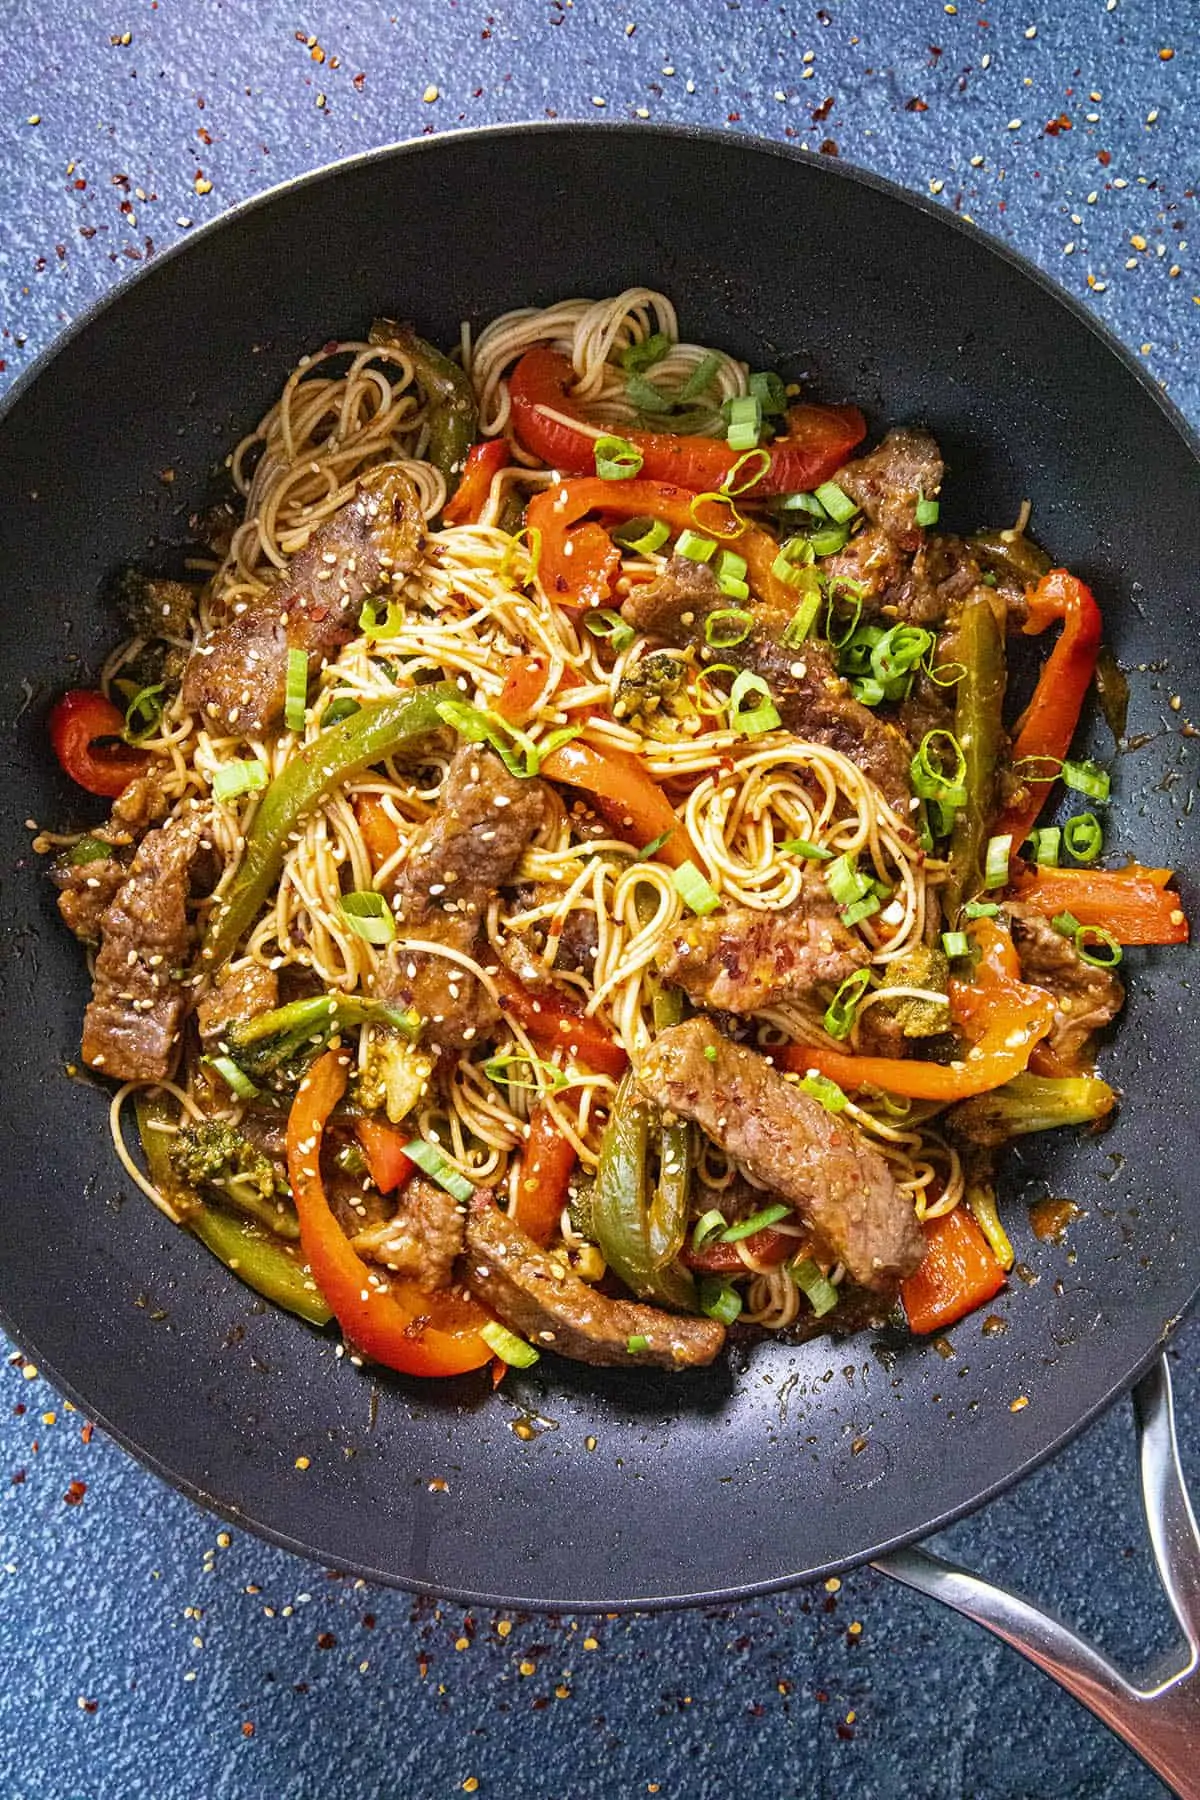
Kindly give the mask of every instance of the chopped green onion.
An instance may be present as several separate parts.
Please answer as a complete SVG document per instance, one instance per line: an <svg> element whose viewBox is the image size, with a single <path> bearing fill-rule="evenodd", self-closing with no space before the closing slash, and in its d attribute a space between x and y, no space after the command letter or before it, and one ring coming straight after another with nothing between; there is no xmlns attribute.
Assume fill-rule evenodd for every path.
<svg viewBox="0 0 1200 1800"><path fill-rule="evenodd" d="M914 792L923 799L936 800L951 807L962 807L966 802L967 796L964 784L967 770L966 758L958 738L949 730L934 730L926 733L909 767ZM935 765L934 757L952 759L951 773Z"/></svg>
<svg viewBox="0 0 1200 1800"><path fill-rule="evenodd" d="M1050 756L1026 756L1017 760L1013 765L1013 771L1023 782L1034 783L1050 783L1058 777L1064 766L1061 760Z"/></svg>
<svg viewBox="0 0 1200 1800"><path fill-rule="evenodd" d="M1065 936L1073 937L1082 928L1077 918L1070 911L1063 911L1053 917L1051 922L1054 930Z"/></svg>
<svg viewBox="0 0 1200 1800"><path fill-rule="evenodd" d="M734 1223L721 1232L719 1241L726 1243L734 1243L744 1240L790 1215L793 1209L785 1203L774 1202L745 1219Z"/></svg>
<svg viewBox="0 0 1200 1800"><path fill-rule="evenodd" d="M219 766L212 779L212 790L214 798L220 802L228 801L248 793L259 791L268 785L269 777L266 767L257 760L234 760Z"/></svg>
<svg viewBox="0 0 1200 1800"><path fill-rule="evenodd" d="M285 716L285 724L288 731L298 732L304 729L307 702L308 670L308 660L305 652L297 648L290 648L287 658Z"/></svg>
<svg viewBox="0 0 1200 1800"><path fill-rule="evenodd" d="M819 527L810 535L809 542L815 555L822 557L835 554L844 547L849 537L849 529L846 523L830 523Z"/></svg>
<svg viewBox="0 0 1200 1800"><path fill-rule="evenodd" d="M764 414L773 415L786 414L788 404L785 385L779 375L772 371L752 373L749 380L749 392L758 399Z"/></svg>
<svg viewBox="0 0 1200 1800"><path fill-rule="evenodd" d="M1104 928L1092 925L1081 925L1074 934L1074 945L1080 960L1087 964L1103 969L1115 968L1121 961L1123 954L1122 948L1113 935ZM1101 949L1105 954L1096 954Z"/></svg>
<svg viewBox="0 0 1200 1800"><path fill-rule="evenodd" d="M672 399L663 393L640 374L635 373L630 375L626 385L626 393L631 403L642 413L658 414L670 412L674 403Z"/></svg>
<svg viewBox="0 0 1200 1800"><path fill-rule="evenodd" d="M796 492L783 497L775 503L777 509L784 512L803 511L818 519L823 520L827 517L825 510L814 494L807 492Z"/></svg>
<svg viewBox="0 0 1200 1800"><path fill-rule="evenodd" d="M737 458L723 481L720 492L723 496L731 498L743 494L755 486L767 471L771 463L770 453L761 446L746 452ZM754 465L754 472L743 480L743 473L749 465Z"/></svg>
<svg viewBox="0 0 1200 1800"><path fill-rule="evenodd" d="M797 648L807 640L815 624L821 605L821 597L819 589L811 593L802 601L782 634L782 643L789 648Z"/></svg>
<svg viewBox="0 0 1200 1800"><path fill-rule="evenodd" d="M242 1100L249 1100L254 1098L260 1093L260 1089L244 1072L232 1058L226 1055L219 1055L202 1059L220 1074L236 1097Z"/></svg>
<svg viewBox="0 0 1200 1800"><path fill-rule="evenodd" d="M706 1045L704 1049L703 1053L706 1060L715 1064L718 1059L718 1051L715 1045Z"/></svg>
<svg viewBox="0 0 1200 1800"><path fill-rule="evenodd" d="M829 1113L836 1114L842 1112L848 1104L848 1097L837 1083L826 1077L814 1072L807 1075L798 1085L801 1090L824 1107Z"/></svg>
<svg viewBox="0 0 1200 1800"><path fill-rule="evenodd" d="M657 836L640 849L633 860L637 862L644 862L652 859L672 835L675 828L672 827Z"/></svg>
<svg viewBox="0 0 1200 1800"><path fill-rule="evenodd" d="M621 618L620 614L609 608L596 608L587 612L584 617L584 627L592 636L609 641L615 654L619 654L632 643L636 635L635 630Z"/></svg>
<svg viewBox="0 0 1200 1800"><path fill-rule="evenodd" d="M731 608L720 608L709 614L705 622L705 641L710 646L723 649L742 643L747 637L753 625L753 615L747 611Z"/></svg>
<svg viewBox="0 0 1200 1800"><path fill-rule="evenodd" d="M739 601L749 600L749 586L746 581L730 576L719 576L718 581L718 587L721 593L727 597Z"/></svg>
<svg viewBox="0 0 1200 1800"><path fill-rule="evenodd" d="M1067 787L1084 794L1098 802L1106 802L1110 799L1111 779L1108 773L1090 760L1064 761L1061 771L1062 780Z"/></svg>
<svg viewBox="0 0 1200 1800"><path fill-rule="evenodd" d="M922 527L932 526L938 522L940 510L939 502L935 499L926 499L919 489L919 496L914 515L916 524Z"/></svg>
<svg viewBox="0 0 1200 1800"><path fill-rule="evenodd" d="M644 459L641 451L627 440L615 435L606 434L594 440L594 457L596 474L601 479L617 481L631 479L637 475L642 468Z"/></svg>
<svg viewBox="0 0 1200 1800"><path fill-rule="evenodd" d="M404 1145L404 1153L428 1175L462 1204L468 1204L476 1192L474 1185L449 1162L439 1146L423 1138L417 1138Z"/></svg>
<svg viewBox="0 0 1200 1800"><path fill-rule="evenodd" d="M698 1296L701 1311L725 1325L731 1325L738 1317L742 1309L741 1296L729 1281L714 1277L704 1277L698 1285Z"/></svg>
<svg viewBox="0 0 1200 1800"><path fill-rule="evenodd" d="M106 860L112 856L112 847L94 836L86 835L77 841L69 850L67 860L70 865L76 867L102 860Z"/></svg>
<svg viewBox="0 0 1200 1800"><path fill-rule="evenodd" d="M687 907L698 915L704 916L716 910L720 903L719 895L693 861L687 860L672 871L672 883Z"/></svg>
<svg viewBox="0 0 1200 1800"><path fill-rule="evenodd" d="M134 695L125 712L123 736L128 743L137 744L152 736L159 726L164 708L163 696L165 684L159 683L143 688Z"/></svg>
<svg viewBox="0 0 1200 1800"><path fill-rule="evenodd" d="M798 561L794 554L789 553L789 545L784 545L773 560L771 572L778 579L796 587L809 587L813 586L814 572L809 567Z"/></svg>
<svg viewBox="0 0 1200 1800"><path fill-rule="evenodd" d="M627 1339L627 1352L632 1355L640 1354L649 1348L649 1340L644 1334L631 1334Z"/></svg>
<svg viewBox="0 0 1200 1800"><path fill-rule="evenodd" d="M777 848L784 853L798 855L806 859L826 861L833 859L833 852L804 838L791 838L780 843Z"/></svg>
<svg viewBox="0 0 1200 1800"><path fill-rule="evenodd" d="M748 451L757 448L762 428L763 416L761 403L757 396L750 394L732 398L726 402L724 410L728 421L727 438L730 448L739 451Z"/></svg>
<svg viewBox="0 0 1200 1800"><path fill-rule="evenodd" d="M849 1036L855 1022L859 1003L870 983L870 971L864 968L857 971L843 980L837 989L823 1019L824 1029L832 1038L840 1040Z"/></svg>
<svg viewBox="0 0 1200 1800"><path fill-rule="evenodd" d="M1066 823L1063 829L1064 842L1070 855L1079 863L1092 863L1103 848L1103 830L1095 813L1088 812L1072 816Z"/></svg>
<svg viewBox="0 0 1200 1800"><path fill-rule="evenodd" d="M361 709L360 702L347 695L335 696L326 708L322 716L321 722L322 730L357 714Z"/></svg>
<svg viewBox="0 0 1200 1800"><path fill-rule="evenodd" d="M652 366L668 354L672 347L672 340L664 333L656 332L641 341L624 346L617 354L617 361L627 373L638 373Z"/></svg>
<svg viewBox="0 0 1200 1800"><path fill-rule="evenodd" d="M718 352L710 351L699 362L679 391L678 399L681 404L687 404L699 398L709 386L720 368L723 359Z"/></svg>
<svg viewBox="0 0 1200 1800"><path fill-rule="evenodd" d="M777 728L781 721L768 684L762 677L750 671L742 671L736 678L731 688L729 722L732 729L747 737L754 737ZM749 696L760 696L759 703L751 708L743 705Z"/></svg>
<svg viewBox="0 0 1200 1800"><path fill-rule="evenodd" d="M692 1233L692 1244L695 1249L700 1250L725 1230L727 1221L719 1209L714 1208L707 1211L697 1220Z"/></svg>
<svg viewBox="0 0 1200 1800"><path fill-rule="evenodd" d="M480 1065L485 1075L494 1083L502 1083L509 1088L534 1090L548 1087L553 1092L567 1085L568 1079L561 1069L523 1052L510 1052L490 1057ZM509 1070L518 1068L528 1071L530 1076L541 1078L526 1080L510 1074Z"/></svg>
<svg viewBox="0 0 1200 1800"><path fill-rule="evenodd" d="M903 683L905 692L913 675L934 643L933 635L924 628L898 624L879 636L871 651L871 670L875 677L886 687L893 683ZM902 698L902 692L887 697Z"/></svg>
<svg viewBox="0 0 1200 1800"><path fill-rule="evenodd" d="M441 718L470 742L487 743L495 750L510 773L517 779L529 779L537 775L543 755L565 740L557 733L551 734L539 749L526 733L508 724L496 715L464 702L445 701L437 704L436 711Z"/></svg>
<svg viewBox="0 0 1200 1800"><path fill-rule="evenodd" d="M833 647L840 651L847 647L855 635L861 618L863 590L861 584L847 580L829 588L826 635ZM834 634L838 608L848 602L851 606L847 625L840 635Z"/></svg>
<svg viewBox="0 0 1200 1800"><path fill-rule="evenodd" d="M870 891L870 879L858 869L856 853L846 852L830 862L824 873L826 882L831 895L837 905L846 906L859 899Z"/></svg>
<svg viewBox="0 0 1200 1800"><path fill-rule="evenodd" d="M873 707L882 704L888 696L883 685L874 676L865 676L852 679L850 685L852 695L864 706Z"/></svg>
<svg viewBox="0 0 1200 1800"><path fill-rule="evenodd" d="M1032 859L1039 864L1050 867L1058 866L1060 859L1060 848L1063 834L1060 828L1051 826L1032 830L1028 842Z"/></svg>
<svg viewBox="0 0 1200 1800"><path fill-rule="evenodd" d="M968 956L971 949L970 940L965 932L958 930L942 932L942 948L947 958L952 960Z"/></svg>
<svg viewBox="0 0 1200 1800"><path fill-rule="evenodd" d="M862 676L872 672L872 658L875 647L889 635L880 625L867 623L858 625L850 641L841 649L838 660L838 669L842 674ZM885 679L891 678L886 675L878 678Z"/></svg>
<svg viewBox="0 0 1200 1800"><path fill-rule="evenodd" d="M841 909L840 916L843 923L847 928L853 927L880 910L880 900L873 892Z"/></svg>
<svg viewBox="0 0 1200 1800"><path fill-rule="evenodd" d="M647 555L657 552L667 541L670 535L669 527L662 521L647 516L631 519L614 528L611 533L613 540L623 547Z"/></svg>
<svg viewBox="0 0 1200 1800"><path fill-rule="evenodd" d="M343 895L339 902L340 909L352 931L366 942L375 945L384 945L392 942L396 935L395 919L384 895L376 890L361 890Z"/></svg>
<svg viewBox="0 0 1200 1800"><path fill-rule="evenodd" d="M539 1360L540 1354L532 1345L496 1320L489 1320L479 1328L479 1336L485 1341L500 1360L512 1367L530 1367Z"/></svg>
<svg viewBox="0 0 1200 1800"><path fill-rule="evenodd" d="M830 480L817 487L813 495L821 504L828 517L836 523L844 523L852 518L859 510L858 505L834 481Z"/></svg>
<svg viewBox="0 0 1200 1800"><path fill-rule="evenodd" d="M971 919L983 917L994 917L998 915L1000 909L997 903L978 900L973 900L964 905L962 910L965 917Z"/></svg>
<svg viewBox="0 0 1200 1800"><path fill-rule="evenodd" d="M676 553L701 563L709 562L717 548L716 540L687 528L678 535L675 547Z"/></svg>
<svg viewBox="0 0 1200 1800"><path fill-rule="evenodd" d="M368 599L361 608L358 619L358 629L370 638L378 640L396 637L403 628L405 620L404 608L399 602L392 600L387 601L386 614L381 617L377 603Z"/></svg>
<svg viewBox="0 0 1200 1800"><path fill-rule="evenodd" d="M730 550L722 549L717 559L716 568L718 579L727 578L745 582L748 572L748 566L745 558Z"/></svg>
<svg viewBox="0 0 1200 1800"><path fill-rule="evenodd" d="M1006 886L1009 866L1012 853L1012 834L992 836L988 841L985 854L984 885L985 890Z"/></svg>
<svg viewBox="0 0 1200 1800"><path fill-rule="evenodd" d="M816 1317L823 1317L835 1308L838 1302L838 1290L821 1271L813 1259L805 1258L791 1265L792 1278L809 1301Z"/></svg>

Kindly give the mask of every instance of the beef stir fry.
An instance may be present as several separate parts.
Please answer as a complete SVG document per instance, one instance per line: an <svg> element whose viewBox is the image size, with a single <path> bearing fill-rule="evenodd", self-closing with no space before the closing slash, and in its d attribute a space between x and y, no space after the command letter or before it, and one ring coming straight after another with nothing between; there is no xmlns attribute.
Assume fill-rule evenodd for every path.
<svg viewBox="0 0 1200 1800"><path fill-rule="evenodd" d="M62 768L112 811L88 832L42 833L65 923L92 955L82 1061L117 1085L115 1148L146 1195L259 1293L320 1327L336 1320L352 1356L421 1377L533 1364L546 1351L597 1365L683 1369L711 1364L730 1333L850 1331L888 1319L934 1333L992 1299L1014 1258L994 1196L1003 1147L1028 1132L1101 1123L1116 1103L1095 1058L1123 1002L1123 947L1184 942L1189 928L1166 870L1102 867L1111 773L1073 748L1103 636L1094 596L1017 527L961 537L941 529L942 452L915 421L868 440L857 407L812 405L778 375L681 339L668 300L641 288L612 299L506 314L452 359L392 321L308 359L231 461L234 495L199 526L215 571L201 583L129 572L116 588L127 631L97 690L64 694L49 721ZM1010 659L1019 640L1050 644L1024 710L1010 701ZM126 1101L137 1115L140 1164L120 1128Z"/></svg>

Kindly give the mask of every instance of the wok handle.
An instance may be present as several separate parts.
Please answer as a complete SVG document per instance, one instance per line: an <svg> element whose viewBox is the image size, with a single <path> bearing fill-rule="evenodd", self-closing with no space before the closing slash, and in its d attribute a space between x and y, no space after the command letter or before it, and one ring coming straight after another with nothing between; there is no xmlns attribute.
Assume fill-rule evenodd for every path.
<svg viewBox="0 0 1200 1800"><path fill-rule="evenodd" d="M1184 1800L1200 1800L1200 1535L1183 1477L1176 1437L1170 1375L1163 1356L1135 1387L1133 1398L1140 1456L1142 1493L1152 1549L1163 1589L1186 1639L1186 1648L1170 1654L1155 1675L1140 1684L1130 1679L1093 1646L1054 1617L1010 1591L915 1546L877 1558L874 1567L965 1615L1001 1638L1075 1696L1128 1744Z"/></svg>

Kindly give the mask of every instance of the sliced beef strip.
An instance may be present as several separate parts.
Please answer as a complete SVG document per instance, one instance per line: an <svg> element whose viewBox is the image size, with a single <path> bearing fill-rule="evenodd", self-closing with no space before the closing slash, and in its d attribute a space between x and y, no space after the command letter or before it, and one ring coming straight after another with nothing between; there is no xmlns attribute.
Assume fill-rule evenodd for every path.
<svg viewBox="0 0 1200 1800"><path fill-rule="evenodd" d="M492 894L509 880L545 815L545 789L539 781L515 778L489 748L467 744L455 752L433 816L419 833L400 870L394 887L394 905L401 937L426 939L471 955ZM391 1003L412 1007L427 1021L427 1037L437 1048L460 1047L478 1037L499 1015L481 983L447 956L394 946L377 983L377 994Z"/></svg>
<svg viewBox="0 0 1200 1800"><path fill-rule="evenodd" d="M889 431L875 449L841 467L833 479L860 507L872 524L878 525L900 548L915 552L922 540L922 529L917 523L915 513L918 501L937 497L945 470L938 444L927 431L901 426Z"/></svg>
<svg viewBox="0 0 1200 1800"><path fill-rule="evenodd" d="M924 1254L924 1241L911 1207L899 1194L885 1160L854 1129L841 1122L771 1067L759 1053L723 1038L707 1019L695 1018L659 1034L637 1071L642 1087L659 1106L694 1122L755 1179L794 1205L832 1255L860 1285L881 1291L915 1270Z"/></svg>
<svg viewBox="0 0 1200 1800"><path fill-rule="evenodd" d="M176 1059L178 1034L191 994L181 978L192 947L187 907L191 870L199 844L199 817L181 813L143 839L124 879L101 919L101 946L95 962L93 997L85 1014L82 1057L92 1069L119 1080L164 1080L170 1075Z"/></svg>
<svg viewBox="0 0 1200 1800"><path fill-rule="evenodd" d="M232 1020L248 1021L275 1009L279 1003L279 980L275 972L257 963L250 962L236 966L224 965L213 985L196 1007L197 1021L202 1039L208 1046L217 1043Z"/></svg>
<svg viewBox="0 0 1200 1800"><path fill-rule="evenodd" d="M285 708L288 651L296 647L307 653L310 676L357 632L360 606L369 595L387 592L416 566L424 541L424 525L416 488L402 468L385 463L361 478L355 497L318 528L265 595L208 634L191 654L183 677L184 704L216 728L246 739L278 724Z"/></svg>
<svg viewBox="0 0 1200 1800"><path fill-rule="evenodd" d="M128 872L128 865L114 857L103 857L81 864L59 863L52 869L52 879L59 890L58 903L60 915L68 927L83 943L99 942L103 917Z"/></svg>
<svg viewBox="0 0 1200 1800"><path fill-rule="evenodd" d="M1112 1021L1124 1003L1124 986L1114 972L1083 963L1072 940L1055 930L1051 923L1027 905L1013 904L1007 908L1012 921L1012 932L1025 980L1050 992L1056 1001L1055 1019L1046 1046L1065 1064L1082 1068L1091 1062L1091 1036Z"/></svg>
<svg viewBox="0 0 1200 1800"><path fill-rule="evenodd" d="M652 1365L670 1370L711 1364L725 1342L725 1329L717 1320L673 1314L645 1304L608 1297L569 1272L564 1261L540 1249L516 1223L496 1208L489 1190L480 1190L466 1215L466 1251L459 1269L467 1287L508 1325L538 1347L597 1366ZM644 1348L630 1350L630 1339L645 1339Z"/></svg>
<svg viewBox="0 0 1200 1800"><path fill-rule="evenodd" d="M762 606L755 611L756 625L744 642L716 653L719 658L759 674L769 685L783 725L799 737L841 751L875 781L904 821L909 817L911 792L909 783L910 747L898 731L853 698L844 680L835 671L831 648L821 640L810 640L795 650L780 641L787 619ZM709 566L675 555L657 581L639 586L624 604L623 615L634 627L678 645L704 643L704 626L709 613L729 606Z"/></svg>
<svg viewBox="0 0 1200 1800"><path fill-rule="evenodd" d="M465 1238L465 1209L445 1190L417 1174L405 1184L395 1216L384 1224L373 1226L355 1235L355 1248L390 1271L409 1279L427 1293L449 1288L456 1259L463 1253Z"/></svg>
<svg viewBox="0 0 1200 1800"><path fill-rule="evenodd" d="M116 847L125 847L137 841L150 826L165 816L171 804L164 791L165 763L151 762L143 773L131 780L114 802L109 820L92 835Z"/></svg>
<svg viewBox="0 0 1200 1800"><path fill-rule="evenodd" d="M701 1005L739 1014L752 1013L781 999L806 996L817 984L837 984L869 960L865 947L842 924L835 904L820 874L806 874L802 895L795 904L783 910L763 911L735 905L684 923L658 957L659 970Z"/></svg>

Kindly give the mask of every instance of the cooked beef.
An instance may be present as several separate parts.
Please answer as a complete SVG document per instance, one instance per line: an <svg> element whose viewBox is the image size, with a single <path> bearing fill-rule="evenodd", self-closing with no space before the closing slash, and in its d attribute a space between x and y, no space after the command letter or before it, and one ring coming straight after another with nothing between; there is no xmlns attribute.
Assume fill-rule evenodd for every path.
<svg viewBox="0 0 1200 1800"><path fill-rule="evenodd" d="M1091 1036L1112 1021L1124 1003L1124 987L1115 973L1082 962L1072 939L1060 934L1043 916L1026 905L1012 904L1007 909L1012 920L1012 932L1025 980L1050 992L1055 998L1057 1013L1046 1046L1067 1066L1081 1069L1091 1064Z"/></svg>
<svg viewBox="0 0 1200 1800"><path fill-rule="evenodd" d="M508 934L503 954L508 965L519 980L530 987L545 986L551 981L549 967L540 956L550 944L554 948L550 966L557 970L591 976L594 972L599 940L596 914L589 910L573 908L567 915L556 935L552 935L552 927L558 923L547 918L535 921L519 933ZM562 898L562 889L550 883L524 883L515 891L512 911L515 915L554 904Z"/></svg>
<svg viewBox="0 0 1200 1800"><path fill-rule="evenodd" d="M401 467L386 463L361 478L355 497L314 531L306 547L296 554L265 595L208 634L189 657L183 684L184 703L212 726L246 739L276 725L284 711L288 650L296 648L306 652L311 675L356 633L362 603L370 594L386 594L416 566L424 540L424 525L415 485Z"/></svg>
<svg viewBox="0 0 1200 1800"><path fill-rule="evenodd" d="M83 943L99 942L103 916L128 872L127 865L111 856L79 864L60 862L52 869L52 878L59 890L58 905L60 914L67 926Z"/></svg>
<svg viewBox="0 0 1200 1800"><path fill-rule="evenodd" d="M279 981L275 972L257 963L251 962L233 966L226 964L216 977L215 983L196 1007L197 1021L202 1039L208 1044L217 1043L232 1020L248 1021L276 1008L279 1003Z"/></svg>
<svg viewBox="0 0 1200 1800"><path fill-rule="evenodd" d="M659 1106L692 1121L742 1165L749 1175L794 1205L833 1258L843 1263L853 1279L867 1288L882 1289L916 1270L924 1251L924 1241L911 1208L898 1192L886 1162L853 1128L840 1121L776 1071L759 1053L724 1039L707 1019L695 1018L659 1034L637 1072L642 1086Z"/></svg>
<svg viewBox="0 0 1200 1800"><path fill-rule="evenodd" d="M544 819L545 791L540 781L514 778L493 751L469 744L460 747L449 767L433 817L418 835L398 873L393 898L401 937L429 940L465 954L472 954L490 898L513 874L524 851ZM498 1017L493 1001L477 980L449 957L394 946L376 986L379 996L414 1009L427 1021L426 1036L437 1048L458 1047L473 1040Z"/></svg>
<svg viewBox="0 0 1200 1800"><path fill-rule="evenodd" d="M883 615L890 620L927 626L954 617L966 595L982 582L982 571L975 553L965 540L951 535L928 535L911 554L881 526L868 523L855 533L842 551L830 558L825 568L835 591L838 581L851 581L867 615ZM1008 602L998 595L995 602L1000 615L1006 614Z"/></svg>
<svg viewBox="0 0 1200 1800"><path fill-rule="evenodd" d="M711 1319L671 1314L652 1306L608 1297L569 1272L564 1259L541 1250L518 1225L495 1207L490 1191L480 1189L466 1217L466 1252L459 1269L467 1287L508 1325L539 1347L589 1364L626 1367L640 1363L668 1369L709 1365L725 1343L725 1328ZM631 1339L645 1339L644 1347L630 1350Z"/></svg>
<svg viewBox="0 0 1200 1800"><path fill-rule="evenodd" d="M163 779L168 769L162 762L151 762L143 773L131 780L114 802L107 824L98 828L93 835L114 846L124 847L137 841L149 827L163 817L169 809L170 803L164 791Z"/></svg>
<svg viewBox="0 0 1200 1800"><path fill-rule="evenodd" d="M837 593L840 587L859 598L866 614L878 613L885 605L894 605L910 575L912 558L881 526L864 523L851 537L843 549L827 559L825 568L831 591Z"/></svg>
<svg viewBox="0 0 1200 1800"><path fill-rule="evenodd" d="M95 962L93 997L85 1013L82 1058L94 1070L119 1080L165 1080L175 1063L178 1034L190 996L182 980L192 944L187 908L191 868L198 848L199 820L193 815L181 815L146 835L101 921L101 946Z"/></svg>
<svg viewBox="0 0 1200 1800"><path fill-rule="evenodd" d="M810 640L796 650L779 641L787 621L767 608L758 608L755 627L742 643L715 653L722 660L757 673L768 683L783 725L799 737L840 751L872 777L904 820L909 818L911 748L898 731L855 700L834 667L831 648L821 640ZM675 555L657 581L639 586L625 603L622 615L637 628L677 644L704 644L704 626L709 613L729 606L709 566Z"/></svg>
<svg viewBox="0 0 1200 1800"><path fill-rule="evenodd" d="M900 427L890 430L875 449L843 466L833 479L860 507L872 523L881 527L890 539L909 551L916 550L922 541L922 528L916 523L915 510L919 500L936 498L944 475L944 464L936 442L925 430Z"/></svg>
<svg viewBox="0 0 1200 1800"><path fill-rule="evenodd" d="M802 894L794 906L769 912L736 905L684 923L658 957L661 972L684 989L698 1004L740 1014L755 1012L783 998L803 997L819 984L836 984L868 961L866 948L842 925L834 902L820 874L806 872Z"/></svg>
<svg viewBox="0 0 1200 1800"><path fill-rule="evenodd" d="M465 1210L447 1191L417 1174L405 1185L395 1216L384 1223L357 1232L354 1248L391 1271L408 1279L428 1293L450 1287L454 1263L464 1250Z"/></svg>

